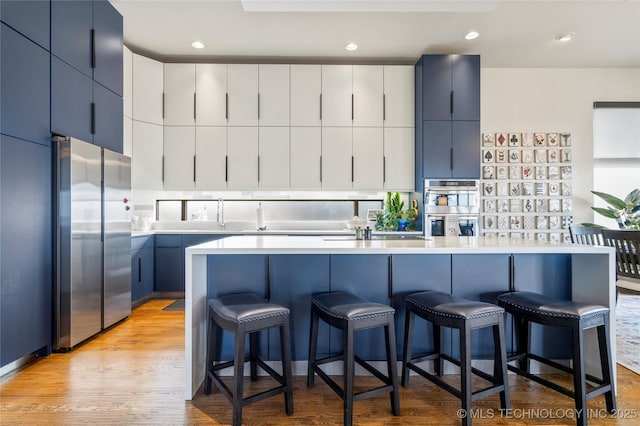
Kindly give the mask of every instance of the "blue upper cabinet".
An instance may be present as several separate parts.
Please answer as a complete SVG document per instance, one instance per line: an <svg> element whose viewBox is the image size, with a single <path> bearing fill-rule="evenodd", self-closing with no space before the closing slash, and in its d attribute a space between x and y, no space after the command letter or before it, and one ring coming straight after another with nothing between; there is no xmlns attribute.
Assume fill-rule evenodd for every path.
<svg viewBox="0 0 640 426"><path fill-rule="evenodd" d="M51 4L51 53L87 76L92 77L92 53L93 5L91 1L65 1L53 0Z"/></svg>
<svg viewBox="0 0 640 426"><path fill-rule="evenodd" d="M119 96L95 82L93 95L95 107L95 119L94 137L93 141L95 144L119 153L123 153L123 99Z"/></svg>
<svg viewBox="0 0 640 426"><path fill-rule="evenodd" d="M123 18L116 9L106 0L93 2L93 26L95 30L95 55L94 72L93 79L122 97L123 94Z"/></svg>
<svg viewBox="0 0 640 426"><path fill-rule="evenodd" d="M49 68L49 53L43 49L4 24L0 24L1 56L2 70L0 77L2 89L0 93L0 132L4 134L46 145L50 145L50 117Z"/></svg>
<svg viewBox="0 0 640 426"><path fill-rule="evenodd" d="M56 57L51 56L51 85L52 103L51 112L51 131L58 134L77 138L89 142L93 142L93 116L92 112L93 94L93 81L85 75L79 72ZM119 122L122 123L122 117Z"/></svg>
<svg viewBox="0 0 640 426"><path fill-rule="evenodd" d="M2 0L0 3L0 20L48 51L50 47L50 4L49 0L33 0L29 1L19 0Z"/></svg>
<svg viewBox="0 0 640 426"><path fill-rule="evenodd" d="M467 121L480 121L480 55L451 55L452 82L452 119L458 121L462 120Z"/></svg>
<svg viewBox="0 0 640 426"><path fill-rule="evenodd" d="M421 93L423 115L422 120L451 120L451 107L450 107L452 87L451 56L447 55L426 55L421 58L422 68L422 95Z"/></svg>

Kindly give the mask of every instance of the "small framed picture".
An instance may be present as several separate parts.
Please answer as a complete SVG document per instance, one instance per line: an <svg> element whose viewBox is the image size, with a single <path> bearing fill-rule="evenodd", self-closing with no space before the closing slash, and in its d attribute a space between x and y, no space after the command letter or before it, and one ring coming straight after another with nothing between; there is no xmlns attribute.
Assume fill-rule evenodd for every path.
<svg viewBox="0 0 640 426"><path fill-rule="evenodd" d="M508 144L508 134L504 133L496 133L495 140L495 145L498 147L506 147Z"/></svg>
<svg viewBox="0 0 640 426"><path fill-rule="evenodd" d="M534 137L533 133L523 133L522 136L522 146L525 147L529 147L533 146L533 143Z"/></svg>
<svg viewBox="0 0 640 426"><path fill-rule="evenodd" d="M564 149L560 150L560 161L564 163L570 163L571 161L571 150L569 149Z"/></svg>
<svg viewBox="0 0 640 426"><path fill-rule="evenodd" d="M509 220L508 216L498 216L497 219L497 228L500 229L509 229Z"/></svg>
<svg viewBox="0 0 640 426"><path fill-rule="evenodd" d="M519 163L521 159L520 156L520 150L509 149L509 162L512 163Z"/></svg>
<svg viewBox="0 0 640 426"><path fill-rule="evenodd" d="M568 196L572 195L572 190L570 182L562 182L561 187L561 194L564 196Z"/></svg>
<svg viewBox="0 0 640 426"><path fill-rule="evenodd" d="M523 219L523 228L526 229L535 229L535 220L534 216L525 216Z"/></svg>
<svg viewBox="0 0 640 426"><path fill-rule="evenodd" d="M544 213L548 212L548 204L547 199L536 199L536 213Z"/></svg>
<svg viewBox="0 0 640 426"><path fill-rule="evenodd" d="M544 242L548 241L548 234L546 233L536 233L536 240L539 241ZM541 227L540 229L542 229Z"/></svg>
<svg viewBox="0 0 640 426"><path fill-rule="evenodd" d="M485 196L495 196L496 194L495 188L495 184L490 182L485 182L483 188L483 192Z"/></svg>
<svg viewBox="0 0 640 426"><path fill-rule="evenodd" d="M509 179L520 179L521 177L521 168L518 164L517 166L509 166Z"/></svg>
<svg viewBox="0 0 640 426"><path fill-rule="evenodd" d="M560 194L560 184L556 182L550 182L548 185L548 195L551 196L559 196Z"/></svg>
<svg viewBox="0 0 640 426"><path fill-rule="evenodd" d="M561 229L561 224L560 217L555 215L551 215L553 216L549 216L549 229Z"/></svg>
<svg viewBox="0 0 640 426"><path fill-rule="evenodd" d="M510 202L510 212L517 213L523 212L522 211L522 204L520 199L511 199Z"/></svg>
<svg viewBox="0 0 640 426"><path fill-rule="evenodd" d="M483 166L482 171L483 169L483 179L495 179L495 170L494 166Z"/></svg>
<svg viewBox="0 0 640 426"><path fill-rule="evenodd" d="M509 136L509 144L508 142L509 147L519 147L521 143L521 134L517 133L510 133Z"/></svg>
<svg viewBox="0 0 640 426"><path fill-rule="evenodd" d="M564 179L570 179L572 176L572 167L570 166L562 166L560 170L561 170L561 178Z"/></svg>
<svg viewBox="0 0 640 426"><path fill-rule="evenodd" d="M559 151L558 149L550 149L546 152L548 152L548 162L550 163L554 163L559 162L560 158Z"/></svg>
<svg viewBox="0 0 640 426"><path fill-rule="evenodd" d="M569 133L560 133L559 137L560 139L560 146L567 147L571 146L571 134Z"/></svg>
<svg viewBox="0 0 640 426"><path fill-rule="evenodd" d="M494 151L492 150L484 150L483 153L483 162L486 163L494 163Z"/></svg>
<svg viewBox="0 0 640 426"><path fill-rule="evenodd" d="M549 225L549 221L547 216L537 216L536 219L536 229L548 229Z"/></svg>
<svg viewBox="0 0 640 426"><path fill-rule="evenodd" d="M484 133L482 139L484 148L485 147L493 147L494 145L494 135L490 133Z"/></svg>
<svg viewBox="0 0 640 426"><path fill-rule="evenodd" d="M508 196L509 194L508 183L506 182L498 182L497 185L497 195L500 196Z"/></svg>
<svg viewBox="0 0 640 426"><path fill-rule="evenodd" d="M561 211L560 204L561 204L560 201L562 200L554 198L549 200L549 212L559 212Z"/></svg>
<svg viewBox="0 0 640 426"><path fill-rule="evenodd" d="M523 239L530 241L536 240L535 239L535 233L530 232L527 232L523 233Z"/></svg>
<svg viewBox="0 0 640 426"><path fill-rule="evenodd" d="M534 187L533 183L522 183L521 188L521 192L523 196L533 196L534 188Z"/></svg>
<svg viewBox="0 0 640 426"><path fill-rule="evenodd" d="M484 200L484 212L487 213L495 213L496 211L496 200L494 199L488 199Z"/></svg>
<svg viewBox="0 0 640 426"><path fill-rule="evenodd" d="M496 217L494 216L485 216L484 219L484 228L487 229L496 229Z"/></svg>
<svg viewBox="0 0 640 426"><path fill-rule="evenodd" d="M535 185L535 195L538 196L543 196L547 195L547 186L546 182L536 182Z"/></svg>
<svg viewBox="0 0 640 426"><path fill-rule="evenodd" d="M510 195L513 196L520 196L521 194L521 184L519 183L510 183Z"/></svg>
<svg viewBox="0 0 640 426"><path fill-rule="evenodd" d="M565 213L571 213L572 211L572 200L570 199L563 199L562 202L562 212Z"/></svg>
<svg viewBox="0 0 640 426"><path fill-rule="evenodd" d="M530 213L534 211L534 202L530 199L527 199L523 200L523 212L528 213Z"/></svg>
<svg viewBox="0 0 640 426"><path fill-rule="evenodd" d="M497 166L496 169L496 173L497 179L502 180L507 179L508 175L507 174L508 169L507 166Z"/></svg>
<svg viewBox="0 0 640 426"><path fill-rule="evenodd" d="M544 133L535 133L534 136L534 146L541 147L547 146L546 145L546 134Z"/></svg>
<svg viewBox="0 0 640 426"><path fill-rule="evenodd" d="M554 146L552 147L558 146L559 142L558 134L556 133L548 133L547 136L547 146Z"/></svg>
<svg viewBox="0 0 640 426"><path fill-rule="evenodd" d="M535 162L538 163L543 163L547 162L547 153L546 149L539 149L535 150Z"/></svg>
<svg viewBox="0 0 640 426"><path fill-rule="evenodd" d="M499 199L497 205L497 212L500 213L508 213L509 211L509 201L505 199Z"/></svg>
<svg viewBox="0 0 640 426"><path fill-rule="evenodd" d="M510 228L513 229L521 229L522 227L522 217L520 216L511 216L510 219Z"/></svg>
<svg viewBox="0 0 640 426"><path fill-rule="evenodd" d="M523 179L532 179L533 177L533 167L530 165L524 165L522 168L522 175Z"/></svg>
<svg viewBox="0 0 640 426"><path fill-rule="evenodd" d="M560 170L558 166L549 166L548 169L548 179L559 179L560 177Z"/></svg>
<svg viewBox="0 0 640 426"><path fill-rule="evenodd" d="M549 241L553 243L559 243L561 240L561 234L556 232L554 232L549 234Z"/></svg>
<svg viewBox="0 0 640 426"><path fill-rule="evenodd" d="M533 150L529 149L524 149L526 150L522 150L522 156L521 154L522 162L525 163L530 163L534 161Z"/></svg>
<svg viewBox="0 0 640 426"><path fill-rule="evenodd" d="M544 166L536 166L535 169L535 179L538 180L543 180L547 179L547 168Z"/></svg>
<svg viewBox="0 0 640 426"><path fill-rule="evenodd" d="M499 149L497 150L496 151L496 158L495 162L498 163L506 163L507 161L507 150L505 149Z"/></svg>

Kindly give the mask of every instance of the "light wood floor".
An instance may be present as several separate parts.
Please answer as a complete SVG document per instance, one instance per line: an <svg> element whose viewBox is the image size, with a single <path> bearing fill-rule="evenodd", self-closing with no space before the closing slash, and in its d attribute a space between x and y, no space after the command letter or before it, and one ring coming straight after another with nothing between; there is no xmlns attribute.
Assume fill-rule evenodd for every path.
<svg viewBox="0 0 640 426"><path fill-rule="evenodd" d="M184 401L184 342L184 312L162 311L172 300L153 300L134 310L128 320L69 353L48 356L2 378L0 382L0 425L85 425L89 424L130 425L225 425L231 422L230 403L219 393L206 396L200 393L192 402ZM412 378L410 388L401 388L401 416L395 417L390 414L388 395L355 402L354 425L459 425L458 400L421 378ZM474 425L573 425L572 399L511 374L510 381L513 413L509 416L500 416L498 397L492 396L473 404L482 418L475 417ZM314 389L306 389L304 377L296 377L294 392L295 413L289 417L285 415L282 395L245 407L243 419L247 425L342 425L342 404L338 397L318 378ZM599 397L589 402L589 408L594 410L589 421L590 425L640 425L640 376L618 365L618 406L625 418L604 417L604 397ZM260 379L257 383L246 382L248 390L260 388L268 381ZM373 380L359 377L356 382L365 386ZM455 384L457 376L447 376Z"/></svg>

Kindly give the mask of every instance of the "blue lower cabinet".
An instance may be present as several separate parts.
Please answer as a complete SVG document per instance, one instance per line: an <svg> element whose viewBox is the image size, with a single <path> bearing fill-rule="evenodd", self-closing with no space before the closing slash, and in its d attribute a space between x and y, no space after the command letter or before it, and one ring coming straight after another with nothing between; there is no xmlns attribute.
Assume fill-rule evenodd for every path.
<svg viewBox="0 0 640 426"><path fill-rule="evenodd" d="M207 260L207 299L230 294L251 292L263 297L267 296L268 277L267 276L269 256L265 255L208 255ZM233 360L234 336L230 333L224 332L220 351L222 360ZM268 355L268 332L259 332L259 353L265 359ZM248 336L245 345L248 354L249 347Z"/></svg>
<svg viewBox="0 0 640 426"><path fill-rule="evenodd" d="M153 247L132 251L131 262L132 278L131 299L132 303L140 302L151 296L154 290L154 249Z"/></svg>
<svg viewBox="0 0 640 426"><path fill-rule="evenodd" d="M290 320L293 360L308 360L311 305L312 294L330 291L329 278L329 255L270 255L269 262L270 301L288 307L290 311ZM318 336L318 356L323 357L329 355L329 328L327 324L321 323ZM279 329L271 329L269 333L269 360L281 360Z"/></svg>
<svg viewBox="0 0 640 426"><path fill-rule="evenodd" d="M0 52L2 68L0 79L2 89L0 93L0 133L50 146L51 142L50 121L50 83L49 78L50 56L48 52L4 24L0 24Z"/></svg>
<svg viewBox="0 0 640 426"><path fill-rule="evenodd" d="M392 305L395 309L396 335L396 344L399 360L403 356L404 352L403 342L405 329L406 296L412 293L430 290L434 290L447 293L451 293L451 255L443 254L441 255L393 255L391 259L392 273L391 272ZM412 348L413 355L434 351L432 325L425 320L416 316L414 323L414 332ZM451 349L450 331L446 330L442 333L446 349Z"/></svg>
<svg viewBox="0 0 640 426"><path fill-rule="evenodd" d="M510 256L506 254L475 254L471 255L452 255L452 294L467 299L492 303L497 301L497 295L504 293L509 291L510 277L509 273L510 263ZM493 333L491 327L472 331L472 356L476 358L493 359L494 353ZM456 329L452 331L452 352L454 357L459 357L459 333ZM505 332L508 352L512 349L511 327L510 322Z"/></svg>
<svg viewBox="0 0 640 426"><path fill-rule="evenodd" d="M48 353L51 345L52 295L52 276L51 155L51 148L1 135L0 158L0 248L1 255L0 260L0 366L4 366L24 356L35 352Z"/></svg>
<svg viewBox="0 0 640 426"><path fill-rule="evenodd" d="M184 279L184 271L182 259L183 257L183 251L181 247L155 247L155 285L154 290L157 292L185 292Z"/></svg>
<svg viewBox="0 0 640 426"><path fill-rule="evenodd" d="M571 300L572 294L571 286L572 281L571 264L571 255L549 254L516 254L514 258L514 286L516 291L528 291L541 293L547 296L561 300ZM532 352L552 359L564 359L571 358L572 344L572 338L570 330L556 327L546 327L536 324L532 324L531 337L531 344Z"/></svg>
<svg viewBox="0 0 640 426"><path fill-rule="evenodd" d="M371 302L390 304L389 269L389 255L331 255L330 287L332 292L344 291L358 295ZM364 359L375 360L386 360L386 354L384 342L384 332L383 327L356 332L355 343L356 354ZM331 344L330 349L332 353L338 353L343 350L342 337L342 331L331 329Z"/></svg>
<svg viewBox="0 0 640 426"><path fill-rule="evenodd" d="M54 56L51 57L51 131L58 134L77 138L87 142L93 143L92 114L93 92L93 80Z"/></svg>

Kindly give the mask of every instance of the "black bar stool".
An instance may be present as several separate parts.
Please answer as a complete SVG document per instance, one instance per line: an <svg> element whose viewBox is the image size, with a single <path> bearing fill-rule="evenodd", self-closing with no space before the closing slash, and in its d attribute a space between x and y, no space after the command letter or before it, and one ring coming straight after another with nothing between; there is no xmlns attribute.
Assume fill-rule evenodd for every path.
<svg viewBox="0 0 640 426"><path fill-rule="evenodd" d="M212 382L233 404L233 426L240 426L242 422L242 410L244 406L280 393L284 393L286 415L293 414L293 406L290 337L289 320L289 308L267 302L253 293L229 295L210 300L208 312L209 320L204 395L210 395ZM282 376L262 361L258 355L258 331L279 326L282 360ZM250 361L250 373L252 381L257 379L257 366L259 366L281 385L245 398L243 396L243 382L244 364ZM218 328L235 333L234 360L214 365L218 343L223 331ZM222 380L217 371L234 365L234 373L231 390ZM250 355L245 356L245 336L248 332L250 336Z"/></svg>
<svg viewBox="0 0 640 426"><path fill-rule="evenodd" d="M328 384L344 401L344 426L352 425L353 409L353 402L359 400L384 393L390 392L391 408L394 415L399 415L399 400L395 345L394 315L395 311L392 307L382 304L369 302L355 295L344 292L334 292L314 295L312 300L310 342L307 387L314 387L314 372ZM354 341L355 331L384 326L387 361L387 377L381 373L368 363L355 354ZM336 328L343 330L344 353L316 360L319 319ZM383 382L384 386L379 387L354 394L353 390L354 372L354 361ZM320 368L321 365L340 360L344 362L344 388L342 388Z"/></svg>
<svg viewBox="0 0 640 426"><path fill-rule="evenodd" d="M508 365L509 370L528 378L574 399L576 408L577 425L587 425L587 417L584 412L587 400L604 393L607 409L611 414L616 408L615 393L611 360L609 329L609 309L604 306L553 299L534 292L514 292L498 295L498 304L514 316L518 341L518 353L509 357L507 361L519 360L519 366ZM551 360L531 353L530 328L531 322L550 326L571 328L572 336L573 368L562 365ZM602 380L586 373L584 359L584 330L597 327L598 342L602 375ZM538 376L530 373L530 359L532 359L573 375L574 389L570 390ZM586 379L599 385L587 393L586 389Z"/></svg>
<svg viewBox="0 0 640 426"><path fill-rule="evenodd" d="M404 342L404 355L402 367L402 385L406 387L409 383L409 370L412 370L449 392L461 400L461 407L464 412L462 419L462 425L471 425L472 415L471 410L472 402L483 397L500 392L501 409L508 409L510 405L508 389L504 324L504 309L492 304L472 301L437 291L427 291L407 295L406 300L406 312ZM493 329L494 343L494 367L493 376L471 366L471 330L492 326ZM413 326L416 315L432 323L434 340L434 353L412 358ZM441 327L457 328L460 332L460 361L444 353L444 343L441 337ZM454 388L439 377L443 372L443 359L460 366L461 390ZM490 382L490 387L473 392L471 386L471 373L473 373ZM433 359L435 376L416 364Z"/></svg>

